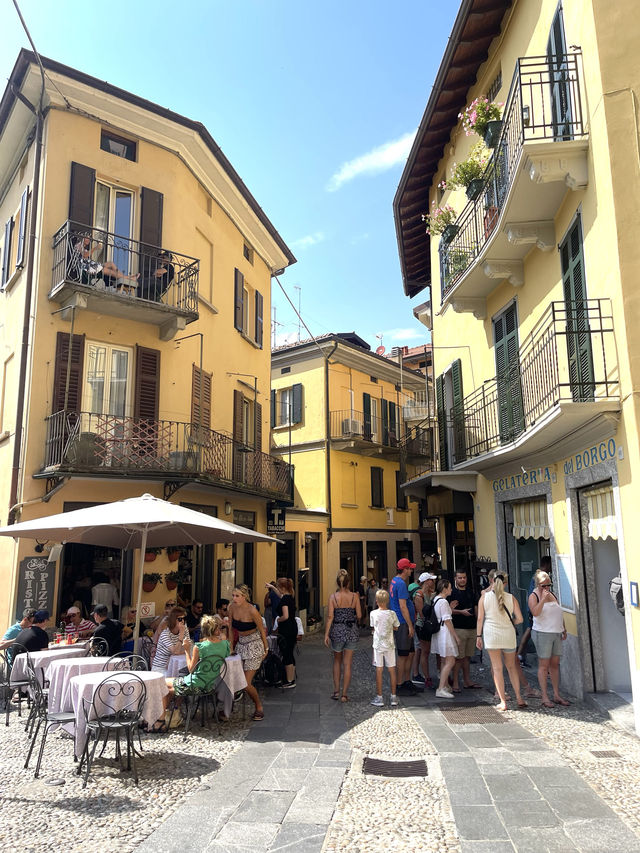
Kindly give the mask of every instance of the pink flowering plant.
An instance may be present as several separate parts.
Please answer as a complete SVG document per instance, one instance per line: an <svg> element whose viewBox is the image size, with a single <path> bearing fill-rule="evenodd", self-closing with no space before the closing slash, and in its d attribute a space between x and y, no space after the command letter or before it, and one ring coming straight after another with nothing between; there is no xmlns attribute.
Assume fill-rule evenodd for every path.
<svg viewBox="0 0 640 853"><path fill-rule="evenodd" d="M466 189L473 180L482 178L490 158L490 154L482 142L478 142L471 150L468 159L458 164L454 163L453 167L453 171L448 183L449 188L462 188Z"/></svg>
<svg viewBox="0 0 640 853"><path fill-rule="evenodd" d="M423 214L422 219L426 226L427 234L432 235L442 234L445 229L448 225L453 224L457 216L456 211L449 205L437 206L433 201L430 214Z"/></svg>
<svg viewBox="0 0 640 853"><path fill-rule="evenodd" d="M495 120L500 120L501 116L501 108L503 104L495 102L491 102L485 97L477 97L458 117L462 122L467 137L474 132L484 138L488 123Z"/></svg>

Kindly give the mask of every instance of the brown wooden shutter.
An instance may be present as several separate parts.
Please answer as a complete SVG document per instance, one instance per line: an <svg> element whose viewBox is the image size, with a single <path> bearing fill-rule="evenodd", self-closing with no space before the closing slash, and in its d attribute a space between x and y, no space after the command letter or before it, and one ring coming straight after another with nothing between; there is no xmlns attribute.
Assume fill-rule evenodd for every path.
<svg viewBox="0 0 640 853"><path fill-rule="evenodd" d="M159 414L160 351L148 348L136 346L136 355L134 418L139 419L158 421Z"/></svg>
<svg viewBox="0 0 640 853"><path fill-rule="evenodd" d="M257 291L255 293L255 341L262 349L263 343L263 295Z"/></svg>
<svg viewBox="0 0 640 853"><path fill-rule="evenodd" d="M141 252L149 252L157 247L162 247L163 203L163 194L157 191L142 186L141 194L140 236Z"/></svg>
<svg viewBox="0 0 640 853"><path fill-rule="evenodd" d="M71 350L71 361L69 366L69 345L70 337L68 333L58 332L56 343L52 413L65 410L65 394L67 373L69 369L69 384L66 411L73 412L81 412L83 368L85 343L85 335L74 335L73 344Z"/></svg>
<svg viewBox="0 0 640 853"><path fill-rule="evenodd" d="M261 451L262 449L262 405L256 402L254 414L255 422L255 449Z"/></svg>
<svg viewBox="0 0 640 853"><path fill-rule="evenodd" d="M212 374L202 370L202 419L200 422L200 368L194 364L192 371L192 391L191 424L201 425L203 428L210 429L211 419Z"/></svg>
<svg viewBox="0 0 640 853"><path fill-rule="evenodd" d="M239 391L234 389L233 408L233 437L234 441L233 452L233 479L237 482L243 481L243 454L238 448L243 444L243 394Z"/></svg>
<svg viewBox="0 0 640 853"><path fill-rule="evenodd" d="M244 278L243 274L236 268L234 274L234 326L238 331L243 331L243 304Z"/></svg>
<svg viewBox="0 0 640 853"><path fill-rule="evenodd" d="M81 225L93 227L93 220L95 185L96 174L94 169L72 161L71 168L69 214L70 220Z"/></svg>

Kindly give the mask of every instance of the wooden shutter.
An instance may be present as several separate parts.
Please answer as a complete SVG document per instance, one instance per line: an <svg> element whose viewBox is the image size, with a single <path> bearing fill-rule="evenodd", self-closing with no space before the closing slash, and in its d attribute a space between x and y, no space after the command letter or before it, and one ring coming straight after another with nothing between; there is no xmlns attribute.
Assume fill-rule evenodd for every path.
<svg viewBox="0 0 640 853"><path fill-rule="evenodd" d="M135 397L134 402L134 418L157 421L159 416L159 392L160 370L160 351L136 345Z"/></svg>
<svg viewBox="0 0 640 853"><path fill-rule="evenodd" d="M142 186L141 193L140 238L140 251L151 253L155 248L162 248L163 202L163 194L157 191Z"/></svg>
<svg viewBox="0 0 640 853"><path fill-rule="evenodd" d="M66 412L81 412L83 370L85 339L85 335L74 335L73 344L71 348L71 359L69 363L69 352L70 334L62 332L57 332L54 374L54 385L52 399L52 413L65 411L65 395L68 372L69 378L69 384L66 405Z"/></svg>
<svg viewBox="0 0 640 853"><path fill-rule="evenodd" d="M234 327L239 331L243 331L243 320L244 308L243 304L244 282L244 275L236 268L234 272L235 276L234 281Z"/></svg>
<svg viewBox="0 0 640 853"><path fill-rule="evenodd" d="M495 347L498 418L499 434L502 442L507 442L512 440L524 430L524 422L519 357L518 331L516 306L514 302L493 322Z"/></svg>
<svg viewBox="0 0 640 853"><path fill-rule="evenodd" d="M371 505L374 507L384 507L383 496L383 469L379 467L373 466L371 468Z"/></svg>
<svg viewBox="0 0 640 853"><path fill-rule="evenodd" d="M276 414L276 390L272 389L270 393L270 422L271 428L277 427Z"/></svg>
<svg viewBox="0 0 640 853"><path fill-rule="evenodd" d="M81 164L72 162L71 167L69 214L70 220L81 225L92 227L93 221L95 186L96 175L94 170Z"/></svg>
<svg viewBox="0 0 640 853"><path fill-rule="evenodd" d="M569 373L573 401L588 401L594 399L595 384L587 301L582 242L581 220L578 218L560 247L561 262L567 324L566 333Z"/></svg>
<svg viewBox="0 0 640 853"><path fill-rule="evenodd" d="M389 411L389 445L395 447L398 443L398 434L399 430L398 423L398 416L397 407L394 402L389 401L388 405Z"/></svg>
<svg viewBox="0 0 640 853"><path fill-rule="evenodd" d="M263 297L261 293L255 290L255 341L262 349L263 343Z"/></svg>
<svg viewBox="0 0 640 853"><path fill-rule="evenodd" d="M233 427L232 432L234 441L233 450L233 479L237 482L242 482L243 478L243 452L238 449L243 445L243 394L239 391L234 389L233 404Z"/></svg>
<svg viewBox="0 0 640 853"><path fill-rule="evenodd" d="M301 383L297 383L292 386L292 423L297 424L302 422L302 393L303 387Z"/></svg>
<svg viewBox="0 0 640 853"><path fill-rule="evenodd" d="M396 507L401 510L407 510L407 498L403 491L401 490L400 486L404 479L400 470L395 471L396 491Z"/></svg>
<svg viewBox="0 0 640 853"><path fill-rule="evenodd" d="M453 403L452 413L455 463L463 462L466 457L465 430L462 375L461 361L458 359L452 363L452 381Z"/></svg>
<svg viewBox="0 0 640 853"><path fill-rule="evenodd" d="M436 407L438 430L440 461L440 470L448 470L449 466L447 440L447 426L445 402L444 377L441 373L436 379Z"/></svg>
<svg viewBox="0 0 640 853"><path fill-rule="evenodd" d="M549 77L551 92L551 115L554 131L554 140L571 139L572 124L571 109L571 96L568 70L565 57L567 53L562 6L559 4L553 19L547 44L547 58L549 69Z"/></svg>
<svg viewBox="0 0 640 853"><path fill-rule="evenodd" d="M388 401L382 398L381 403L382 425L382 442L385 446L389 444L389 420Z"/></svg>
<svg viewBox="0 0 640 853"><path fill-rule="evenodd" d="M254 408L255 437L255 449L262 452L262 405L256 402Z"/></svg>
<svg viewBox="0 0 640 853"><path fill-rule="evenodd" d="M205 371L201 372L199 366L194 364L192 368L191 423L195 425L200 425L206 429L210 429L211 423L212 376L212 374ZM202 377L202 412L200 412L201 399L200 394L201 387L199 382Z"/></svg>
<svg viewBox="0 0 640 853"><path fill-rule="evenodd" d="M363 393L363 400L364 438L369 441L372 440L371 404L371 396L367 393Z"/></svg>
<svg viewBox="0 0 640 853"><path fill-rule="evenodd" d="M11 241L13 226L13 220L11 217L5 225L4 234L4 240L2 258L2 267L0 281L0 287L3 289L9 278L9 270L11 250Z"/></svg>
<svg viewBox="0 0 640 853"><path fill-rule="evenodd" d="M16 258L16 267L22 267L24 260L24 253L28 211L28 201L29 191L26 187L21 197L19 230L17 251Z"/></svg>

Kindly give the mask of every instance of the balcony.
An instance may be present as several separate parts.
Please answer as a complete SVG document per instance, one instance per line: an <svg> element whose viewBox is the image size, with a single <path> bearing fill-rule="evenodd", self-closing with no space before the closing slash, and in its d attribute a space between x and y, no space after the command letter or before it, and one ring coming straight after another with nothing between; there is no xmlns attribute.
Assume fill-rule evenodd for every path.
<svg viewBox="0 0 640 853"><path fill-rule="evenodd" d="M461 406L451 410L447 421L454 469L495 470L526 457L529 466L565 456L609 438L616 429L620 411L620 389L610 300L602 299L576 303L552 302L503 374L488 380L464 399Z"/></svg>
<svg viewBox="0 0 640 853"><path fill-rule="evenodd" d="M416 391L414 397L405 401L402 407L402 415L405 423L413 423L417 421L423 421L430 418L434 418L435 413L433 409L432 394L428 394L426 390L422 391Z"/></svg>
<svg viewBox="0 0 640 853"><path fill-rule="evenodd" d="M486 317L486 298L502 279L517 287L524 283L524 258L533 247L550 252L557 243L553 221L567 190L582 190L588 182L588 137L583 119L579 72L580 53L561 56L524 58L518 60L503 114L500 137L484 175L482 188L476 199L468 203L455 222L457 233L448 244L440 243L441 300L443 307L450 305L456 312L472 312L479 319Z"/></svg>
<svg viewBox="0 0 640 853"><path fill-rule="evenodd" d="M398 424L394 429L385 419L353 410L339 410L330 412L331 436L332 445L335 449L359 453L365 455L398 460L403 453L408 463L420 466L430 465L433 454L431 431L423 425L410 427Z"/></svg>
<svg viewBox="0 0 640 853"><path fill-rule="evenodd" d="M129 238L67 221L54 236L52 282L49 298L70 311L61 313L64 318L71 319L71 308L87 309L102 314L157 325L160 339L170 340L189 323L198 319L199 260L174 251L143 244Z"/></svg>
<svg viewBox="0 0 640 853"><path fill-rule="evenodd" d="M290 500L292 493L292 467L282 460L234 441L230 436L190 423L161 420L155 421L84 412L60 411L46 418L45 464L35 477L54 479L72 475L170 481L181 484L191 481L280 500Z"/></svg>

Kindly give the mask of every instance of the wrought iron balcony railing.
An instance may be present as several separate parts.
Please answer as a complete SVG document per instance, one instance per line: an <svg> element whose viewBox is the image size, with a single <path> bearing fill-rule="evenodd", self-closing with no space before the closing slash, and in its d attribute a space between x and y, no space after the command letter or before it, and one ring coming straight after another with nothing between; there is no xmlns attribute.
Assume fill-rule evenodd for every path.
<svg viewBox="0 0 640 853"><path fill-rule="evenodd" d="M448 414L453 440L453 464L488 453L517 438L531 428L561 402L588 403L619 400L620 390L610 301L605 298L575 302L552 302L502 374L494 377L465 397L461 405L453 407Z"/></svg>
<svg viewBox="0 0 640 853"><path fill-rule="evenodd" d="M198 311L199 260L175 251L143 244L133 239L67 220L55 235L53 243L52 294L65 284L95 294L111 294L134 300L136 304L161 305L195 319Z"/></svg>
<svg viewBox="0 0 640 853"><path fill-rule="evenodd" d="M353 410L340 410L331 412L331 438L335 440L348 439L360 441L363 447L369 445L392 450L399 456L401 452L405 453L410 464L423 464L433 458L433 431L427 427L428 419L415 426L409 426L398 421L394 424L387 419Z"/></svg>
<svg viewBox="0 0 640 853"><path fill-rule="evenodd" d="M523 146L527 142L554 142L578 139L586 135L582 109L579 75L579 62L580 52L564 55L519 58L504 108L500 137L483 177L482 190L475 199L467 204L456 221L457 232L448 244L440 243L441 298L443 302L451 290L482 251L494 230L519 165Z"/></svg>
<svg viewBox="0 0 640 853"><path fill-rule="evenodd" d="M263 494L280 499L290 499L292 492L292 468L287 462L233 440L230 436L195 424L163 420L159 421L85 412L59 411L46 418L45 460L40 476L48 477L66 473L82 473L113 476L142 474L161 479L197 479Z"/></svg>

